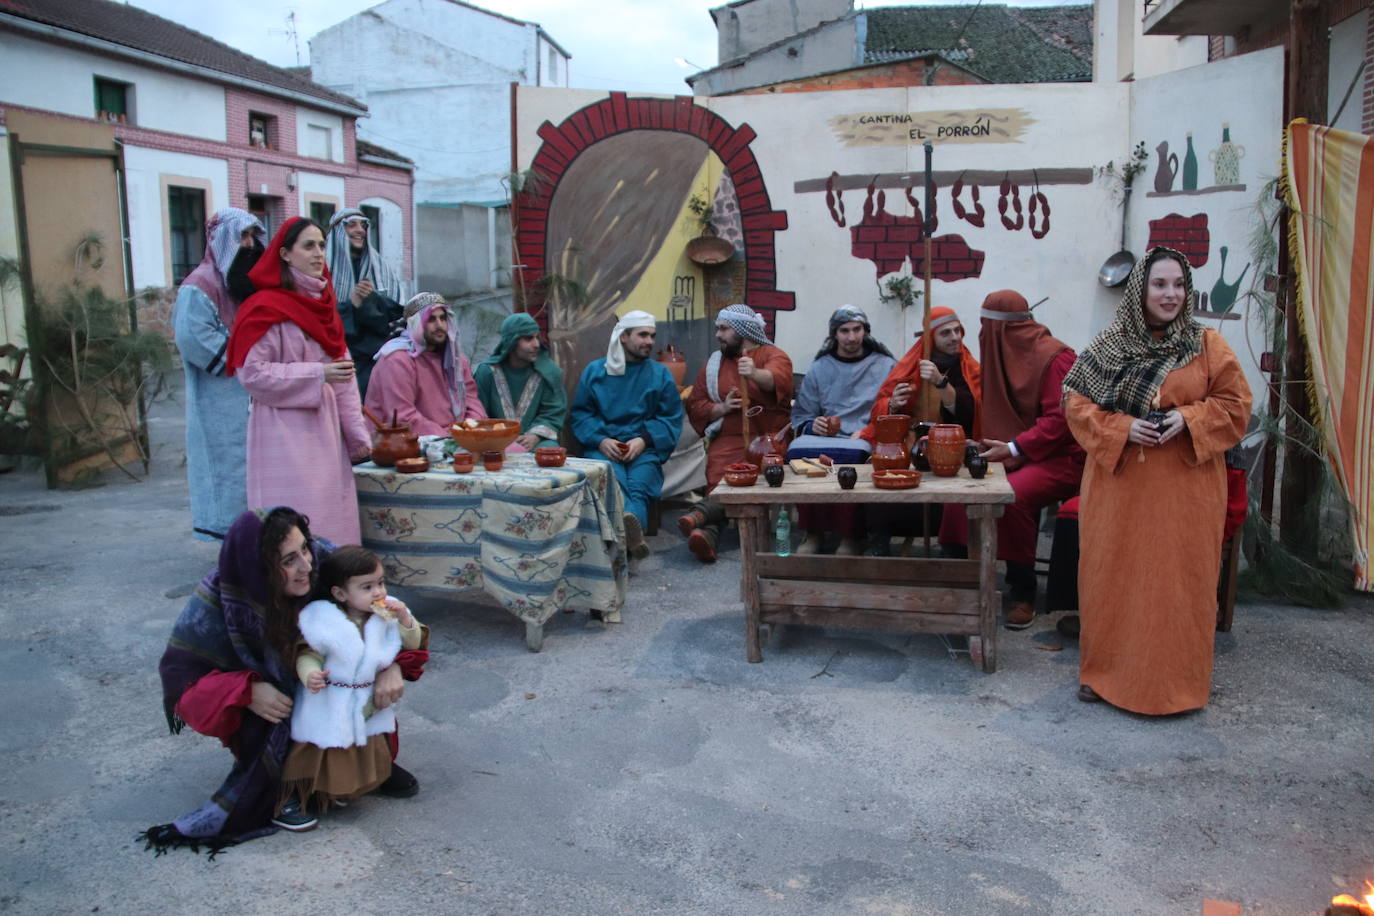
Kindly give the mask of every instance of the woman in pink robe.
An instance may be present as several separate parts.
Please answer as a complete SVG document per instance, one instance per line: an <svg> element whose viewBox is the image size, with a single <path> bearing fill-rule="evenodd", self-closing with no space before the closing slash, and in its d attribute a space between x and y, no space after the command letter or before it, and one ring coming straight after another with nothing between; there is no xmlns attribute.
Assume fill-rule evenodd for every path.
<svg viewBox="0 0 1374 916"><path fill-rule="evenodd" d="M370 435L362 417L358 390L325 261L323 232L312 220L297 218L284 223L249 276L259 291L243 303L231 336L227 358L230 374L236 374L252 401L247 444L247 500L250 508L291 505L307 516L312 531L342 545L360 542L360 527L351 464L369 457Z"/></svg>

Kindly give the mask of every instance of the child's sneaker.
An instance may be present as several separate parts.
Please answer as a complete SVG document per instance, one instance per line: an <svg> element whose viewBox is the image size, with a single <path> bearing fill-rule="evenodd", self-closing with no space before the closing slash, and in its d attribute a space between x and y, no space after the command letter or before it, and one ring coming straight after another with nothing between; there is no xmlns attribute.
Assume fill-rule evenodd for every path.
<svg viewBox="0 0 1374 916"><path fill-rule="evenodd" d="M304 832L312 829L318 824L318 818L307 813L296 800L292 800L287 802L275 816L271 818L271 823L278 827L291 832Z"/></svg>

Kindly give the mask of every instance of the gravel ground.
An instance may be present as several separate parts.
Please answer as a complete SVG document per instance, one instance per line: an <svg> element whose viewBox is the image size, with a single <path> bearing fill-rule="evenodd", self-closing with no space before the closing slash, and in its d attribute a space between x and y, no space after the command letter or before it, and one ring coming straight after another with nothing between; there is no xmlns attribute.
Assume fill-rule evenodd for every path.
<svg viewBox="0 0 1374 916"><path fill-rule="evenodd" d="M155 664L185 596L214 561L216 546L190 540L178 403L154 409L155 473L143 484L108 475L99 488L49 492L33 471L0 475L0 558L10 586L0 608L0 677L8 702L0 742L0 907L18 912L180 913L185 911L407 913L729 914L1198 913L1205 897L1241 901L1247 914L1319 913L1330 896L1374 877L1374 785L1369 736L1374 598L1352 595L1347 609L1321 611L1255 603L1238 606L1233 633L1219 636L1211 705L1195 714L1152 720L1075 700L1077 653L1043 617L1029 631L1002 634L999 673L985 676L934 638L791 628L773 637L759 666L745 663L737 549L709 568L696 564L669 523L633 579L623 625L605 627L581 613L554 618L542 654L528 653L519 623L479 593L398 592L434 630L430 670L402 700L402 762L422 780L413 800L364 799L302 835L278 834L208 858L181 851L157 859L133 840L136 832L197 806L228 772L229 755L210 738L166 733Z"/></svg>

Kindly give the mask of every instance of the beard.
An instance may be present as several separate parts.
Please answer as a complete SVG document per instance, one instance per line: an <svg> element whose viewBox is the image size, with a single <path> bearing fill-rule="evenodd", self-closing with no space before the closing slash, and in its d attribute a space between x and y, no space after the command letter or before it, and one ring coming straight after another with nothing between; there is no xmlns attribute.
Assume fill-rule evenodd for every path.
<svg viewBox="0 0 1374 916"><path fill-rule="evenodd" d="M743 339L738 339L732 342L720 342L720 351L725 358L738 358L741 354L743 350Z"/></svg>
<svg viewBox="0 0 1374 916"><path fill-rule="evenodd" d="M263 246L255 244L252 248L239 248L225 277L227 289L236 303L241 303L257 291L247 274L256 263L264 251Z"/></svg>

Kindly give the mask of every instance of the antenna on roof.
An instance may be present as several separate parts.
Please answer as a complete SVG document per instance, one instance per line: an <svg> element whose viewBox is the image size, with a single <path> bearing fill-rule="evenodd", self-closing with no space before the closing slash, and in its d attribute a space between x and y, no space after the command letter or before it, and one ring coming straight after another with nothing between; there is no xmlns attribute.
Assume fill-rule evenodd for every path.
<svg viewBox="0 0 1374 916"><path fill-rule="evenodd" d="M302 66L298 32L296 26L296 14L293 9L285 18L287 28L283 30L279 29L269 30L272 34L286 34L290 39L294 48L297 67Z"/></svg>

